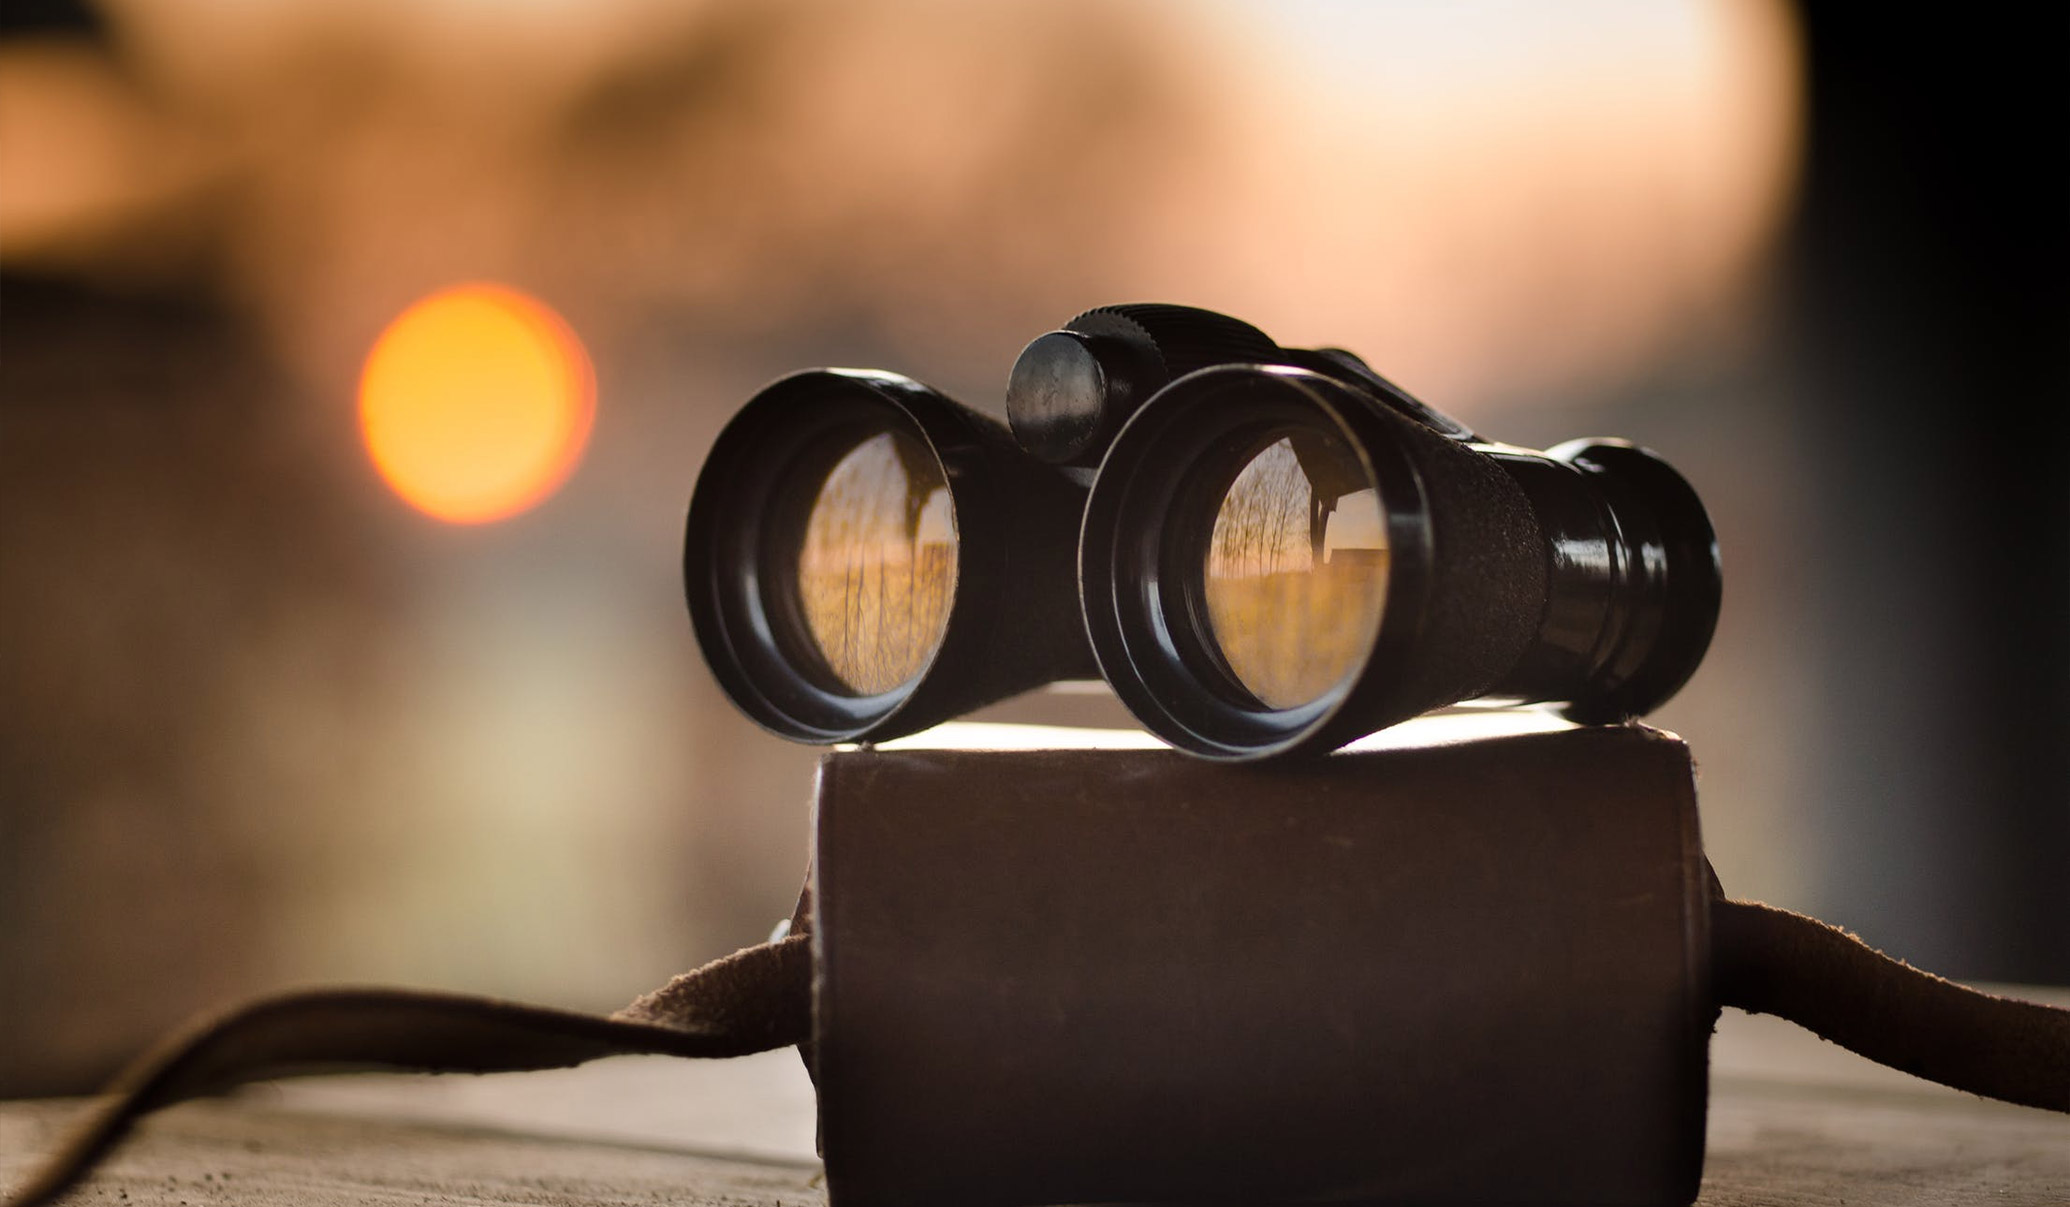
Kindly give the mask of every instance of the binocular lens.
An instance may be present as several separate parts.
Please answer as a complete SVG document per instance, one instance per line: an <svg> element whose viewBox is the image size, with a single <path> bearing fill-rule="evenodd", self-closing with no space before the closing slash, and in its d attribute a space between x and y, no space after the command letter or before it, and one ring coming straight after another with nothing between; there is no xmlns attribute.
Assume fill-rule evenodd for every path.
<svg viewBox="0 0 2070 1207"><path fill-rule="evenodd" d="M1206 368L1172 382L1139 407L1118 431L1090 491L1080 546L1080 588L1090 639L1107 680L1143 725L1185 750L1235 761L1332 748L1418 713L1463 700L1562 701L1574 716L1604 721L1642 714L1672 694L1701 659L1718 611L1716 541L1694 491L1658 457L1619 441L1579 441L1548 452L1473 442L1412 404L1383 380L1348 370L1337 376L1295 366L1235 365Z"/></svg>
<svg viewBox="0 0 2070 1207"><path fill-rule="evenodd" d="M1058 677L1097 674L1078 612L1073 568L1085 490L1018 448L1004 426L906 377L869 371L813 370L783 378L758 393L719 434L695 489L686 526L684 561L686 594L700 647L725 692L754 720L784 737L811 742L878 740L916 731Z"/></svg>
<svg viewBox="0 0 2070 1207"><path fill-rule="evenodd" d="M794 543L796 605L814 650L836 685L858 695L874 695L896 689L924 670L938 649L945 629L957 571L955 517L942 467L921 441L905 431L889 430L867 436L842 452L826 472Z"/></svg>
<svg viewBox="0 0 2070 1207"><path fill-rule="evenodd" d="M1251 445L1220 494L1202 554L1201 595L1214 648L1236 683L1267 707L1285 709L1307 704L1331 689L1363 662L1380 624L1387 583L1387 543L1378 492L1353 453L1334 434L1306 427L1269 433Z"/></svg>
<svg viewBox="0 0 2070 1207"><path fill-rule="evenodd" d="M1715 537L1695 491L1659 457L1621 440L1580 440L1542 451L1489 443L1408 396L1344 351L1283 349L1246 323L1186 307L1101 307L1029 345L1008 388L1014 430L907 377L874 371L824 369L793 374L759 391L718 436L692 498L684 544L685 589L699 644L723 689L746 714L777 734L807 742L876 741L908 734L1049 681L1102 675L1144 726L1188 752L1231 761L1328 750L1418 713L1463 700L1560 702L1579 720L1640 716L1674 693L1703 658L1717 613L1720 581Z"/></svg>

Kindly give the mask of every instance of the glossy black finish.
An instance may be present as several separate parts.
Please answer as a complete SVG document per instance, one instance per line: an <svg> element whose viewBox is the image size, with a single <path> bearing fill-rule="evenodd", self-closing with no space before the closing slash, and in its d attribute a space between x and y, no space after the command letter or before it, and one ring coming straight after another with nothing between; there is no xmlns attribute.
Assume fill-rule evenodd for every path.
<svg viewBox="0 0 2070 1207"><path fill-rule="evenodd" d="M1370 368L1363 359L1344 349L1323 348L1319 349L1282 349L1280 357L1269 363L1281 363L1310 370L1371 392L1378 400L1415 422L1451 439L1470 442L1480 439L1472 430L1455 418L1428 406Z"/></svg>
<svg viewBox="0 0 2070 1207"><path fill-rule="evenodd" d="M1046 334L1026 346L1013 367L1006 396L1009 424L1020 446L1047 463L1069 464L1089 457L1096 461L1109 431L1110 399L1135 389L1128 371L1126 345L1060 329Z"/></svg>
<svg viewBox="0 0 2070 1207"><path fill-rule="evenodd" d="M1175 383L1146 404L1117 437L1089 498L1080 559L1081 591L1095 653L1118 695L1145 726L1185 751L1236 760L1327 750L1431 708L1466 700L1561 702L1574 720L1609 722L1645 714L1679 690L1707 652L1720 601L1721 577L1714 531L1692 487L1658 456L1621 440L1579 440L1546 452L1475 443L1471 431L1409 397L1346 353L1287 353L1330 373L1246 365L1207 370ZM1378 635L1360 667L1324 694L1295 708L1272 708L1245 692L1217 655L1200 597L1202 536L1219 502L1191 484L1228 482L1227 459L1267 426L1303 423L1330 430L1358 450L1382 502L1390 545L1389 578Z"/></svg>
<svg viewBox="0 0 2070 1207"><path fill-rule="evenodd" d="M700 646L723 690L753 720L787 739L821 743L883 739L910 733L1059 677L1095 674L1076 603L1072 569L1084 490L1021 451L1001 425L908 378L865 370L813 370L786 377L757 394L722 431L701 474L689 509L684 550L685 591ZM900 687L867 696L841 689L808 650L795 604L794 571L778 547L799 508L808 507L828 466L827 449L845 447L842 439L892 429L915 436L939 462L948 487L958 543L957 573L944 633L930 665Z"/></svg>
<svg viewBox="0 0 2070 1207"><path fill-rule="evenodd" d="M1164 304L1141 303L1099 307L1072 318L1062 330L1045 334L1026 346L1012 370L1006 400L1010 426L1021 445L1044 462L1086 470L1097 466L1119 428L1150 396L1176 378L1214 364L1280 362L1282 350L1263 332L1239 320L1210 311Z"/></svg>
<svg viewBox="0 0 2070 1207"><path fill-rule="evenodd" d="M1659 456L1626 441L1582 439L1542 453L1503 448L1490 454L1523 485L1543 529L1550 567L1543 623L1535 645L1489 694L1521 701L1567 701L1566 715L1585 722L1610 722L1646 714L1679 690L1703 659L1715 626L1722 584L1716 537L1694 489Z"/></svg>
<svg viewBox="0 0 2070 1207"><path fill-rule="evenodd" d="M819 370L784 379L753 399L716 443L692 504L685 550L686 587L700 642L724 689L756 721L796 741L831 742L896 737L1052 680L1102 673L1142 724L1181 749L1226 761L1325 751L1419 713L1465 700L1561 702L1576 720L1614 721L1644 714L1675 693L1704 657L1717 617L1721 582L1715 536L1695 491L1659 457L1620 440L1577 441L1546 452L1483 443L1470 429L1411 397L1346 351L1283 349L1247 323L1190 307L1133 305L1093 309L1029 344L1016 366L1007 397L1013 432L911 380L880 372ZM1336 685L1293 707L1268 706L1243 685L1212 635L1203 558L1223 493L1265 433L1306 429L1347 446L1376 492L1386 526L1388 574L1376 636ZM958 574L945 633L929 667L903 686L873 696L850 693L814 669L769 547L785 516L808 504L827 468L814 452L839 433L899 427L926 444L948 483L958 536Z"/></svg>
<svg viewBox="0 0 2070 1207"><path fill-rule="evenodd" d="M1521 489L1490 458L1405 416L1390 402L1340 380L1299 369L1231 366L1191 374L1152 399L1117 437L1089 499L1080 544L1080 586L1089 634L1103 674L1144 726L1185 751L1221 759L1252 759L1301 751L1322 752L1423 711L1483 694L1520 658L1536 635L1544 601L1542 543ZM1328 691L1296 708L1270 708L1245 691L1217 656L1205 610L1201 552L1233 460L1248 454L1263 431L1306 426L1330 432L1356 452L1381 503L1391 560L1379 631L1362 665Z"/></svg>

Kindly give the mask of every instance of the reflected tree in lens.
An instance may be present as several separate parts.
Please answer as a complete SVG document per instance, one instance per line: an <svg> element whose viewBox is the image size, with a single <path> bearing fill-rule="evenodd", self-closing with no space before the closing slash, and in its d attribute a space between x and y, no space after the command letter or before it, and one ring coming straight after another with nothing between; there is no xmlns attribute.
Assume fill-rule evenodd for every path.
<svg viewBox="0 0 2070 1207"><path fill-rule="evenodd" d="M1376 634L1384 602L1389 562L1383 518L1375 489L1356 458L1341 443L1321 433L1301 431L1269 443L1238 472L1219 505L1204 562L1204 596L1214 639L1231 671L1244 688L1268 707L1289 708L1310 702L1334 686L1360 663Z"/></svg>
<svg viewBox="0 0 2070 1207"><path fill-rule="evenodd" d="M920 442L902 432L885 432L864 440L838 461L823 483L805 526L796 572L800 603L810 637L837 680L848 689L864 696L894 689L918 674L933 656L945 627L958 562L954 520L946 483L936 459Z"/></svg>

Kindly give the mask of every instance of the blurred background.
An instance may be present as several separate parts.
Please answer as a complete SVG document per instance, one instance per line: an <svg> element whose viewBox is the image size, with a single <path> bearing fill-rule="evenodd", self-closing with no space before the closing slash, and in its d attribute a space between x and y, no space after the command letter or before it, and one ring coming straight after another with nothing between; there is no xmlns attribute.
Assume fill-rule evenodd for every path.
<svg viewBox="0 0 2070 1207"><path fill-rule="evenodd" d="M1019 346L1093 304L1158 299L1230 311L1289 344L1338 344L1492 437L1537 446L1588 433L1634 437L1680 466L1710 504L1728 569L1724 612L1709 662L1657 719L1696 749L1707 845L1729 892L1815 912L1918 964L1961 978L2070 982L2070 480L2064 476L2070 15L1933 13L1746 0L1096 2L495 0L8 0L0 33L0 1093L78 1092L189 1012L292 983L381 980L609 1009L684 968L763 937L802 879L813 751L762 734L725 704L695 651L678 584L682 508L716 429L764 381L799 366L857 364L907 372L993 413ZM482 337L531 370L498 386L530 408L502 470L476 482L466 458L394 453L360 382L454 373L445 341Z"/></svg>

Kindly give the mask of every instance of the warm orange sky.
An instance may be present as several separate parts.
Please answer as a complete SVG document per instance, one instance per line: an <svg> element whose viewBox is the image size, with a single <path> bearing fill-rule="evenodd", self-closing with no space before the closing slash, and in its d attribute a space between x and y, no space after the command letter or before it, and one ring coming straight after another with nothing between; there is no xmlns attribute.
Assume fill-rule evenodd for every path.
<svg viewBox="0 0 2070 1207"><path fill-rule="evenodd" d="M175 8L121 0L107 6L137 73L127 80L90 56L12 48L0 77L0 248L9 259L200 274L261 317L292 365L328 392L345 396L371 338L411 300L458 280L512 280L549 298L607 355L612 332L661 306L717 331L766 332L869 320L906 348L911 362L1001 372L1028 333L1095 302L1154 297L1235 311L1289 343L1329 342L1365 349L1410 388L1458 407L1610 379L1731 319L1740 286L1782 211L1797 157L1797 52L1793 22L1781 0L1478 0L1468 3L1134 3L671 5L649 0L532 3L191 0Z"/></svg>

